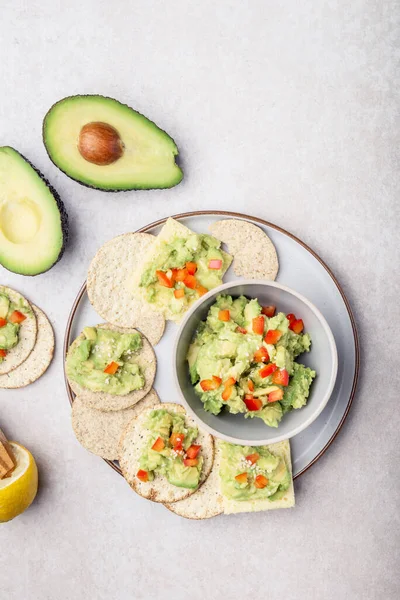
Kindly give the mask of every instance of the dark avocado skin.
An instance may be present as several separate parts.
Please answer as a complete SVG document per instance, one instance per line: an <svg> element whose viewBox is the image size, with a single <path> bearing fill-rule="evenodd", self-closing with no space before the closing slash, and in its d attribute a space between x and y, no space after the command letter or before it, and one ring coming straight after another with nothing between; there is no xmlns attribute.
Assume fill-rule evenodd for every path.
<svg viewBox="0 0 400 600"><path fill-rule="evenodd" d="M169 188L159 188L127 189L109 189L99 188L93 185L90 185L74 178L70 176L67 172L60 168L52 159L50 155L47 150L44 133L44 125L46 118L47 114L51 111L53 107L62 102L70 98L74 98L75 96L66 96L53 104L47 112L43 120L42 131L42 140L49 158L52 163L62 172L70 179L89 189L94 189L98 191L109 193L113 193L141 191L151 191L155 189L171 189ZM99 94L79 94L79 96L86 97L94 97L115 100L115 98L113 98ZM149 121L153 123L160 129L162 129L147 117L135 109L132 109L128 104L117 101L121 104L131 109L145 117ZM174 139L164 130L161 130L165 133L176 143Z"/></svg>
<svg viewBox="0 0 400 600"><path fill-rule="evenodd" d="M16 153L20 155L23 160L28 163L41 179L48 188L56 201L57 207L60 214L61 226L63 237L63 243L58 256L54 263L47 269L35 275L28 275L14 271L10 271L30 277L36 276L46 272L59 262L64 253L69 236L69 226L68 215L65 206L58 193L55 189L39 170L33 165L29 159L13 147L10 146ZM8 270L7 267L2 267Z"/></svg>

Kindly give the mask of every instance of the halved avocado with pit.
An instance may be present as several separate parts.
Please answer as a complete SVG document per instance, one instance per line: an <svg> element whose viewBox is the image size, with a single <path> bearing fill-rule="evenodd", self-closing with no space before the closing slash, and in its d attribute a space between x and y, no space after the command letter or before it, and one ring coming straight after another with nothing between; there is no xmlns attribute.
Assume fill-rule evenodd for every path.
<svg viewBox="0 0 400 600"><path fill-rule="evenodd" d="M50 158L56 166L71 178L86 186L108 191L121 191L139 189L170 188L180 183L184 174L175 162L178 149L173 139L154 123L138 112L114 99L97 95L78 95L65 98L54 104L45 117L43 125L43 140Z"/></svg>
<svg viewBox="0 0 400 600"><path fill-rule="evenodd" d="M68 219L64 205L56 191L36 168L16 150L10 147L0 147L0 264L9 270L24 275L37 275L50 269L62 257L68 236Z"/></svg>

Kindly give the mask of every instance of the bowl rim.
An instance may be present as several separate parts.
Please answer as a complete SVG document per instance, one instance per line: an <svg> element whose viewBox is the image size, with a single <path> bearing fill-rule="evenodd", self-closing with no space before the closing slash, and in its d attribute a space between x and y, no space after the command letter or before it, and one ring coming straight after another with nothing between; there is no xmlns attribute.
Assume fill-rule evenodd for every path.
<svg viewBox="0 0 400 600"><path fill-rule="evenodd" d="M291 438L303 431L313 423L321 413L327 404L332 394L337 377L338 365L338 359L336 343L331 329L325 318L319 309L303 295L285 285L272 281L253 279L241 279L225 283L211 290L197 300L184 315L175 338L172 355L173 365L173 378L183 404L190 415L198 424L203 429L214 436L234 444L249 446L259 446L277 443ZM229 436L216 430L202 421L188 403L182 391L178 378L176 364L176 358L179 342L185 327L190 317L205 301L229 288L238 287L244 285L259 285L267 287L274 287L283 290L296 297L310 308L314 313L323 327L327 336L332 356L332 365L329 383L323 398L314 411L305 421L284 435L277 436L272 439L266 438L258 440L250 440ZM279 425L277 429L269 428L275 431L279 430Z"/></svg>

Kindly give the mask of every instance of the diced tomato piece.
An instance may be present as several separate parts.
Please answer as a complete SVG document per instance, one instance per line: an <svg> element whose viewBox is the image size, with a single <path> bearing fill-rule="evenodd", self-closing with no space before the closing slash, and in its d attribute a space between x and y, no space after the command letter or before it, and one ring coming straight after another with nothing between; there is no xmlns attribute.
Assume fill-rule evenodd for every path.
<svg viewBox="0 0 400 600"><path fill-rule="evenodd" d="M200 451L201 447L201 445L196 445L192 444L188 449L186 452L187 457L191 459L192 459L196 458Z"/></svg>
<svg viewBox="0 0 400 600"><path fill-rule="evenodd" d="M179 288L174 290L174 295L176 299L179 299L184 297L185 295L184 289L183 288Z"/></svg>
<svg viewBox="0 0 400 600"><path fill-rule="evenodd" d="M236 331L237 332L243 334L247 334L247 330L244 328L240 326L237 326Z"/></svg>
<svg viewBox="0 0 400 600"><path fill-rule="evenodd" d="M143 482L148 482L149 479L148 472L144 470L140 469L137 473L136 475L139 480Z"/></svg>
<svg viewBox="0 0 400 600"><path fill-rule="evenodd" d="M222 260L220 259L211 259L208 264L208 268L212 270L217 270L221 269L222 265Z"/></svg>
<svg viewBox="0 0 400 600"><path fill-rule="evenodd" d="M261 409L262 405L262 401L249 395L246 395L244 399L244 403L245 403L248 410L251 411L256 411Z"/></svg>
<svg viewBox="0 0 400 600"><path fill-rule="evenodd" d="M272 381L273 383L278 385L287 386L289 382L289 375L287 370L285 369L280 369L275 371L272 375Z"/></svg>
<svg viewBox="0 0 400 600"><path fill-rule="evenodd" d="M265 378L269 376L277 370L277 366L275 364L271 363L260 369L259 373L260 377Z"/></svg>
<svg viewBox="0 0 400 600"><path fill-rule="evenodd" d="M118 363L117 363L113 361L112 362L108 364L104 370L104 373L111 374L109 375L114 375L117 371L119 367Z"/></svg>
<svg viewBox="0 0 400 600"><path fill-rule="evenodd" d="M0 357L3 358L7 355L7 350L3 349L0 349Z"/></svg>
<svg viewBox="0 0 400 600"><path fill-rule="evenodd" d="M247 383L249 391L252 392L254 391L254 383L250 378Z"/></svg>
<svg viewBox="0 0 400 600"><path fill-rule="evenodd" d="M264 331L265 320L263 316L261 315L252 319L252 328L254 333L260 335L262 335Z"/></svg>
<svg viewBox="0 0 400 600"><path fill-rule="evenodd" d="M5 325L6 327L7 321L7 320L3 318L0 318L0 328L4 327Z"/></svg>
<svg viewBox="0 0 400 600"><path fill-rule="evenodd" d="M213 375L212 378L212 379L218 386L219 387L221 385L222 381L223 380L219 377Z"/></svg>
<svg viewBox="0 0 400 600"><path fill-rule="evenodd" d="M247 483L248 479L248 477L247 472L245 472L240 474L236 476L235 475L235 479L239 484L243 484Z"/></svg>
<svg viewBox="0 0 400 600"><path fill-rule="evenodd" d="M231 386L227 386L222 393L222 395L221 396L223 401L225 401L225 402L229 400L231 396L233 391L233 387Z"/></svg>
<svg viewBox="0 0 400 600"><path fill-rule="evenodd" d="M220 385L221 379L213 376L213 377L214 378L210 379L201 380L200 385L204 392L205 391L216 390Z"/></svg>
<svg viewBox="0 0 400 600"><path fill-rule="evenodd" d="M286 315L286 317L289 321L289 323L291 323L295 321L296 319L295 315L292 313L290 313Z"/></svg>
<svg viewBox="0 0 400 600"><path fill-rule="evenodd" d="M264 340L267 344L276 344L277 342L281 337L283 335L281 331L277 330L268 330Z"/></svg>
<svg viewBox="0 0 400 600"><path fill-rule="evenodd" d="M218 318L220 321L227 322L230 320L230 311L227 309L223 310L220 310L218 314Z"/></svg>
<svg viewBox="0 0 400 600"><path fill-rule="evenodd" d="M10 323L19 324L24 321L27 317L24 314L17 310L15 310L11 315L9 318Z"/></svg>
<svg viewBox="0 0 400 600"><path fill-rule="evenodd" d="M197 284L197 281L194 275L192 275L188 274L185 278L183 282L185 286L191 289L195 289Z"/></svg>
<svg viewBox="0 0 400 600"><path fill-rule="evenodd" d="M205 295L209 290L203 286L198 283L197 282L195 289L198 293L201 296Z"/></svg>
<svg viewBox="0 0 400 600"><path fill-rule="evenodd" d="M186 268L181 268L183 269L177 269L175 273L175 281L179 282L183 282L188 274L188 272Z"/></svg>
<svg viewBox="0 0 400 600"><path fill-rule="evenodd" d="M258 475L257 475L254 481L254 484L256 488L261 489L265 488L268 485L269 481L264 475L260 474Z"/></svg>
<svg viewBox="0 0 400 600"><path fill-rule="evenodd" d="M165 448L165 444L163 438L159 437L158 437L152 446L151 449L155 451L159 452Z"/></svg>
<svg viewBox="0 0 400 600"><path fill-rule="evenodd" d="M267 400L268 403L272 403L281 400L283 397L284 393L282 389L281 389L274 391L269 394Z"/></svg>
<svg viewBox="0 0 400 600"><path fill-rule="evenodd" d="M246 460L252 464L255 464L258 460L260 457L260 456L257 452L246 456Z"/></svg>
<svg viewBox="0 0 400 600"><path fill-rule="evenodd" d="M187 262L186 265L186 267L188 274L193 275L196 273L197 269L197 264L194 262Z"/></svg>
<svg viewBox="0 0 400 600"><path fill-rule="evenodd" d="M267 350L264 346L261 346L255 353L253 358L253 362L257 362L258 363L262 362L267 363L270 359L269 354Z"/></svg>
<svg viewBox="0 0 400 600"><path fill-rule="evenodd" d="M173 432L170 437L169 441L174 450L180 450L182 449L182 445L184 438L185 437L183 433Z"/></svg>
<svg viewBox="0 0 400 600"><path fill-rule="evenodd" d="M262 314L270 318L274 316L276 309L276 307L272 305L268 306L266 306L262 307Z"/></svg>
<svg viewBox="0 0 400 600"><path fill-rule="evenodd" d="M224 387L229 387L234 385L235 383L236 385L236 379L232 377L229 377L224 383Z"/></svg>
<svg viewBox="0 0 400 600"><path fill-rule="evenodd" d="M173 283L169 277L163 271L157 270L156 273L157 278L160 285L168 288L172 288L173 287Z"/></svg>
<svg viewBox="0 0 400 600"><path fill-rule="evenodd" d="M289 327L294 333L299 334L303 331L304 327L304 324L302 319L298 319L290 323Z"/></svg>
<svg viewBox="0 0 400 600"><path fill-rule="evenodd" d="M183 461L184 465L190 467L195 467L198 463L198 459L196 458L185 458Z"/></svg>
<svg viewBox="0 0 400 600"><path fill-rule="evenodd" d="M170 280L173 286L174 286L176 279L176 277L177 269L171 269L166 272L167 276Z"/></svg>

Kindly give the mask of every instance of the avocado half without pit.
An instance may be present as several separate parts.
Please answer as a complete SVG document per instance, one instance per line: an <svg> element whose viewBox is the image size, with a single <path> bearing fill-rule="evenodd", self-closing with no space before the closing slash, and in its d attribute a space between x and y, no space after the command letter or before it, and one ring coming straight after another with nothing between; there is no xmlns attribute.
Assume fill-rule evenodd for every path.
<svg viewBox="0 0 400 600"><path fill-rule="evenodd" d="M64 251L68 236L68 218L64 205L56 191L38 170L23 156L12 147L0 147L0 264L9 270L24 275L36 275L46 271L59 261Z"/></svg>
<svg viewBox="0 0 400 600"><path fill-rule="evenodd" d="M86 186L108 191L121 191L139 189L170 188L181 182L183 173L175 161L178 149L173 139L153 122L128 106L114 99L97 95L81 95L68 97L54 104L45 117L43 125L43 140L49 156L55 165L71 178Z"/></svg>

